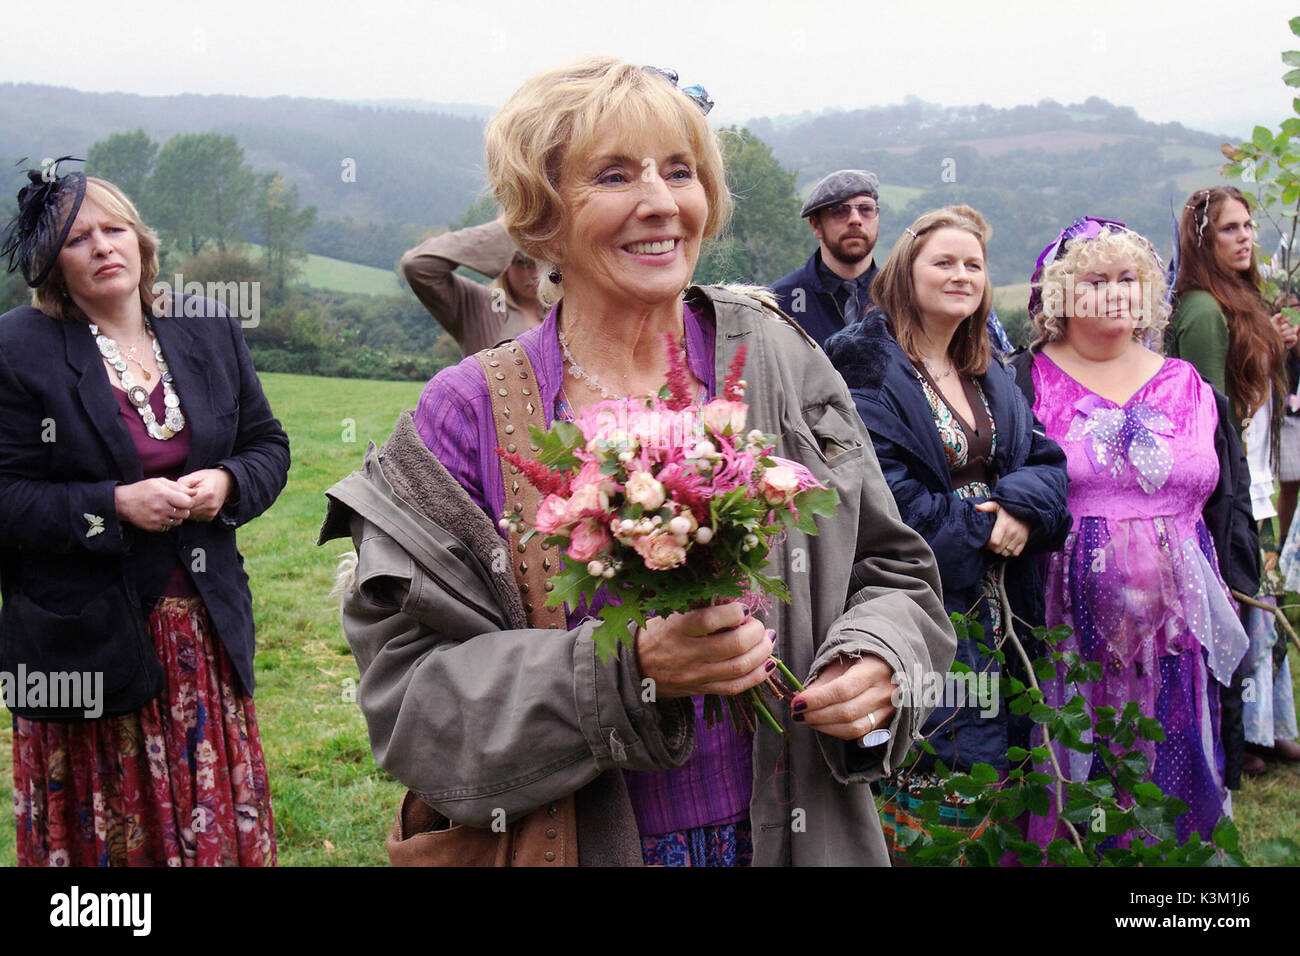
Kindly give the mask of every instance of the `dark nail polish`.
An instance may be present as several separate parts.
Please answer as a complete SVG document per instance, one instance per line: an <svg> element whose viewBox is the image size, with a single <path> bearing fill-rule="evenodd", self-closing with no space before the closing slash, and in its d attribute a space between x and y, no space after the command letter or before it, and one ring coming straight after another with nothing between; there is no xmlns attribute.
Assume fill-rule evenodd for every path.
<svg viewBox="0 0 1300 956"><path fill-rule="evenodd" d="M792 710L796 712L802 711L806 709L806 701L802 700L799 700L792 705Z"/></svg>
<svg viewBox="0 0 1300 956"><path fill-rule="evenodd" d="M794 722L801 723L804 721L804 714L800 713L794 713L793 718Z"/></svg>
<svg viewBox="0 0 1300 956"><path fill-rule="evenodd" d="M774 670L776 666L775 661L769 659L765 665L765 671L770 672Z"/></svg>

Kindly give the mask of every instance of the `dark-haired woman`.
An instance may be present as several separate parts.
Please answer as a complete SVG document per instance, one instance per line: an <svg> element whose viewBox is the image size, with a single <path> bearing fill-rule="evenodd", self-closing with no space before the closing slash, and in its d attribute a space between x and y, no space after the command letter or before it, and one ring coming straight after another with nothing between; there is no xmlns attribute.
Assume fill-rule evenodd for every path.
<svg viewBox="0 0 1300 956"><path fill-rule="evenodd" d="M1176 301L1169 332L1168 354L1191 362L1204 377L1228 396L1234 423L1242 437L1250 472L1252 509L1260 527L1263 575L1260 597L1271 601L1280 591L1273 519L1277 514L1272 498L1284 399L1287 392L1284 351L1296 344L1296 329L1270 309L1260 293L1260 278L1254 252L1254 227L1245 198L1234 186L1197 190L1185 205L1179 227L1180 268L1175 287ZM1251 646L1241 667L1253 693L1243 695L1245 740L1254 753L1247 756L1244 773L1263 772L1262 753L1288 760L1300 760L1291 676L1284 642L1280 640L1270 612L1251 607L1243 611Z"/></svg>
<svg viewBox="0 0 1300 956"><path fill-rule="evenodd" d="M979 213L963 205L928 212L906 229L871 288L876 309L826 342L828 354L847 381L903 520L925 538L938 560L946 612L963 614L984 629L959 640L956 659L975 672L973 690L970 675L942 674L941 700L923 729L938 758L951 768L967 773L977 761L1007 770L1007 747L1027 743L1026 727L1019 727L997 700L998 662L977 647L1000 638L1005 623L995 580L1005 564L1005 584L1014 614L1035 624L1043 620L1042 586L1034 556L1060 548L1071 523L1066 506L1066 466L1062 450L1043 433L1009 369L992 355L986 323L993 295L985 273L985 246L991 231ZM923 825L912 811L928 776L910 772L886 782L882 814L895 862L903 862L901 831ZM976 831L978 823L955 798L946 809L942 825Z"/></svg>

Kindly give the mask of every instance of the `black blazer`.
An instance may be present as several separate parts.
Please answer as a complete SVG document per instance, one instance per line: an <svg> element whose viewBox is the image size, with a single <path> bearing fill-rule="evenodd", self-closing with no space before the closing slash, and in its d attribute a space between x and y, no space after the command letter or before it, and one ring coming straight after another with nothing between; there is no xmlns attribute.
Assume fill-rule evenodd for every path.
<svg viewBox="0 0 1300 956"><path fill-rule="evenodd" d="M177 560L189 571L246 692L254 690L252 595L235 541L235 528L268 509L285 484L290 460L288 438L266 401L238 322L209 299L182 299L181 315L153 319L154 330L171 372L192 442L185 470L224 466L234 476L233 488L224 508L211 522L185 521L169 532L147 532L117 520L113 489L143 479L141 464L90 331L82 321L56 321L34 308L20 306L0 318L0 668L104 670L105 714L137 710L161 689L161 670L142 626ZM51 712L29 716L70 716Z"/></svg>

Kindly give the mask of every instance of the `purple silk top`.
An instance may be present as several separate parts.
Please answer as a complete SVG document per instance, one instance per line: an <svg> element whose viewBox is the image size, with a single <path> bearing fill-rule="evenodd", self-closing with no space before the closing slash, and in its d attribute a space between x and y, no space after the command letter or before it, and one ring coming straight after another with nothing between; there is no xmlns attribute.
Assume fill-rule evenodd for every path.
<svg viewBox="0 0 1300 956"><path fill-rule="evenodd" d="M191 431L187 428L167 440L154 439L149 435L143 420L123 390L114 388L120 411L140 458L144 478L162 477L175 480L182 476L191 447ZM190 597L198 596L198 592L179 559L162 592L162 596ZM165 419L164 390L159 382L154 388L150 398L150 405L158 422Z"/></svg>
<svg viewBox="0 0 1300 956"><path fill-rule="evenodd" d="M752 791L752 736L736 731L727 720L712 728L704 727L701 696L695 698L697 742L691 757L683 767L655 772L624 772L641 835L651 835L746 820ZM472 356L438 374L423 390L414 417L416 429L433 454L495 524L504 511L504 489L491 401L480 363ZM553 423L564 375L563 359L557 335L557 305L542 324L518 337L535 370L548 427ZM715 357L715 325L710 313L698 313L686 305L684 315L687 360L692 372L707 388L710 399L716 394ZM568 609L568 627L576 627L588 614Z"/></svg>

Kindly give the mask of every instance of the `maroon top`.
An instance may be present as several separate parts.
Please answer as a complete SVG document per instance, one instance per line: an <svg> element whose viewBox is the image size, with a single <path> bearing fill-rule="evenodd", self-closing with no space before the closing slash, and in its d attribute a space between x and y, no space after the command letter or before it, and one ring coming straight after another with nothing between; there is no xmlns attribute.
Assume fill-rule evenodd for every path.
<svg viewBox="0 0 1300 956"><path fill-rule="evenodd" d="M175 480L183 475L191 446L191 432L185 428L169 440L153 439L148 433L144 422L124 390L114 387L120 410L140 458L144 477L149 478L161 477ZM198 596L198 592L178 559L161 596ZM162 423L165 417L164 390L158 382L150 395L150 405L158 422Z"/></svg>

